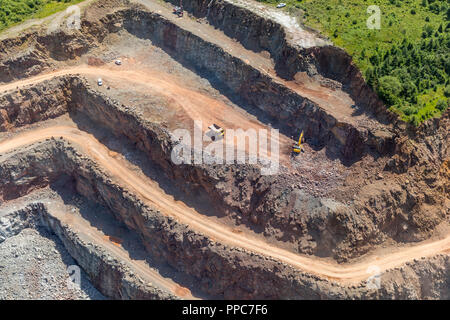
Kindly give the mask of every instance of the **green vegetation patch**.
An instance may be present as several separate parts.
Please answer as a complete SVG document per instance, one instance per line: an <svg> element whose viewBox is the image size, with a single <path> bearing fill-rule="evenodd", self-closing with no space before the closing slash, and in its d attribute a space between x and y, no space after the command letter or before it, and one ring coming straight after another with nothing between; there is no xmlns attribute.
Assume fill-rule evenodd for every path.
<svg viewBox="0 0 450 320"><path fill-rule="evenodd" d="M390 109L399 114L403 120L418 124L431 117L440 116L450 105L450 85L449 81L450 65L450 0L281 0L288 5L283 9L291 13L298 12L303 23L319 30L326 35L337 45L343 48L350 54L363 73L367 82L379 95ZM381 13L381 22L380 29L369 29L366 24L372 13L367 13L368 7L373 5L379 6ZM271 0L257 0L275 5L279 2Z"/></svg>
<svg viewBox="0 0 450 320"><path fill-rule="evenodd" d="M0 0L0 31L31 18L43 18L57 12L65 9L71 5L79 3L84 0Z"/></svg>

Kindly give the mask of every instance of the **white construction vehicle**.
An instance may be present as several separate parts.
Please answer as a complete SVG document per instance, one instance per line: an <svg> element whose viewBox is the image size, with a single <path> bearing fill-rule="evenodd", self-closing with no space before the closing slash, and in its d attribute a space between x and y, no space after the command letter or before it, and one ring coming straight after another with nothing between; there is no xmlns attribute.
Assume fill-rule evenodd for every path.
<svg viewBox="0 0 450 320"><path fill-rule="evenodd" d="M212 141L216 141L220 140L224 138L225 130L219 126L215 124L212 125L208 127L209 131L206 132L206 136L208 136Z"/></svg>

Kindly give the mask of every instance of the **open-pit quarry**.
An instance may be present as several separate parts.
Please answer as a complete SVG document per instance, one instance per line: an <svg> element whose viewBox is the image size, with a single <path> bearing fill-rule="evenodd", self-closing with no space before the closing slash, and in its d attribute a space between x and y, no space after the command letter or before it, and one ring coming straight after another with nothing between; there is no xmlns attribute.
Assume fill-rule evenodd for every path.
<svg viewBox="0 0 450 320"><path fill-rule="evenodd" d="M184 0L185 15L180 18L172 12L178 1L135 0L82 1L80 28L73 28L63 23L54 31L50 25L61 14L0 33L0 299L450 299L450 201L449 112L416 128L401 121L388 110L368 86L349 55L322 36L299 25L294 18L250 0ZM279 162L275 173L262 175L264 163L173 163L173 150L181 142L172 134L180 129L193 133L200 122L204 133L212 123L228 130L248 130L279 130L268 145L279 144ZM79 267L81 279L79 286L69 286L67 268ZM291 148L303 130L305 139L303 152L293 155ZM208 146L206 137L200 146Z"/></svg>

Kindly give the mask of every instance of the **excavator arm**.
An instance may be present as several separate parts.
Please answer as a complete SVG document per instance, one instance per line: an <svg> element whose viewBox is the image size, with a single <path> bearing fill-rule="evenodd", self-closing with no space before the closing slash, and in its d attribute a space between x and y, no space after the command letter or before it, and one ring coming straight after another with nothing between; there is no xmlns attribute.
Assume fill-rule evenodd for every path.
<svg viewBox="0 0 450 320"><path fill-rule="evenodd" d="M292 150L293 152L298 154L299 153L303 151L302 140L303 140L304 132L302 131L300 135L300 137L298 143L293 145Z"/></svg>

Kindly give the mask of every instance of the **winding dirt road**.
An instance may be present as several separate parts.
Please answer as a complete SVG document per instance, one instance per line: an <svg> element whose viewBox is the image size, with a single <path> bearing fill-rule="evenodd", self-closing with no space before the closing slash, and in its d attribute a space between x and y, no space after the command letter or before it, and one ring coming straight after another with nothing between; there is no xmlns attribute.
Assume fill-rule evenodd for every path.
<svg viewBox="0 0 450 320"><path fill-rule="evenodd" d="M2 153L34 143L52 137L58 138L63 137L67 140L77 145L119 183L137 195L150 205L167 215L218 242L235 247L240 247L259 254L271 257L288 264L300 270L326 278L344 283L355 283L367 279L370 275L367 271L369 267L377 266L381 272L394 267L400 266L406 262L424 257L429 257L441 253L448 254L450 250L450 235L443 239L433 242L421 243L411 247L407 247L381 257L367 257L364 262L342 265L326 262L319 259L301 255L282 249L250 235L234 233L232 228L217 222L199 213L184 203L176 200L171 196L165 193L154 181L131 170L126 160L111 156L111 151L102 144L92 135L69 126L56 126L43 129L38 129L20 134L12 138L0 142L0 152Z"/></svg>
<svg viewBox="0 0 450 320"><path fill-rule="evenodd" d="M181 286L170 279L162 276L155 270L149 267L145 261L133 259L128 252L119 245L105 239L105 237L98 229L94 227L86 220L80 216L67 212L63 206L51 204L47 206L48 208L48 213L58 220L63 224L68 225L72 231L76 232L80 236L86 241L99 245L107 250L111 254L115 256L118 260L128 265L134 273L138 275L141 279L146 281L152 285L171 293L183 299L187 299L191 300L196 298L191 294L190 290Z"/></svg>

